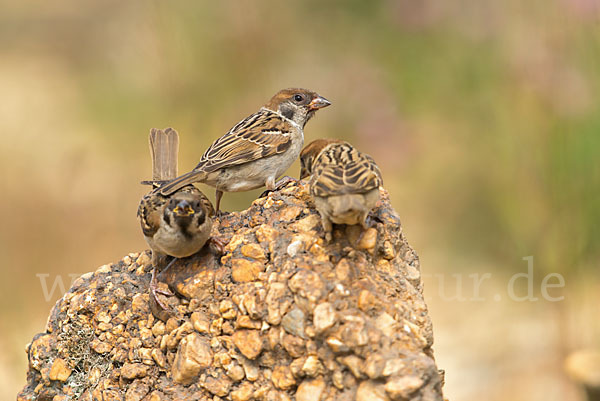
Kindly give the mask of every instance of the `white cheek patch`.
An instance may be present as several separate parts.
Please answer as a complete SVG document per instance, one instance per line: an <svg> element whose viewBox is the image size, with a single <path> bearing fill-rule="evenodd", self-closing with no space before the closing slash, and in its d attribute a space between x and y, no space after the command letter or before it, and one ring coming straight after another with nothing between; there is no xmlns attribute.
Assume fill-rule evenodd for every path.
<svg viewBox="0 0 600 401"><path fill-rule="evenodd" d="M296 122L280 113L279 111L273 112L282 118L282 119L291 124L297 129L301 132L302 132L302 127L298 124Z"/></svg>

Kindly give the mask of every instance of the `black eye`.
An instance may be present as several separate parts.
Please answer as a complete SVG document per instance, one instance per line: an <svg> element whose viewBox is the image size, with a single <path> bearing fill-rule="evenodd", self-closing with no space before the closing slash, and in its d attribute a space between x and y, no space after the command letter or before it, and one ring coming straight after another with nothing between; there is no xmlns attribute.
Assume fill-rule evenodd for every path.
<svg viewBox="0 0 600 401"><path fill-rule="evenodd" d="M294 94L294 100L297 102L302 102L304 100L304 96L300 94L296 94L295 96Z"/></svg>

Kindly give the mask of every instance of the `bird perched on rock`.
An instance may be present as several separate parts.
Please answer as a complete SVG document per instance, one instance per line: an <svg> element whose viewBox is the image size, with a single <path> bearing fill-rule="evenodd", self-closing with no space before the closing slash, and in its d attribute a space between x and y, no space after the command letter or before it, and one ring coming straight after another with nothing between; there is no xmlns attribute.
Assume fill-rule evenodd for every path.
<svg viewBox="0 0 600 401"><path fill-rule="evenodd" d="M379 186L383 184L380 170L372 158L356 149L349 143L334 139L318 139L307 145L300 154L301 166L300 179L311 176L309 183L310 192L314 199L316 208L320 213L328 242L332 237L332 223L353 225L360 224L364 229L368 228L367 216L380 198Z"/></svg>
<svg viewBox="0 0 600 401"><path fill-rule="evenodd" d="M160 194L169 195L186 185L200 182L216 187L216 210L219 211L220 203L223 192L231 192L246 191L266 186L268 190L274 190L290 180L289 176L276 183L276 179L284 173L299 155L304 142L303 128L317 110L330 105L329 101L311 90L291 88L279 92L257 112L249 116L237 124L228 132L217 140L205 151L196 167L190 172L178 177L160 188Z"/></svg>
<svg viewBox="0 0 600 401"><path fill-rule="evenodd" d="M161 267L168 268L171 264L166 264L168 256L179 258L190 256L198 252L209 240L213 222L214 209L211 203L202 192L192 185L188 185L167 196L160 194L160 183L175 177L177 169L178 136L175 130L168 128L164 131L152 129L150 135L150 143L153 165L153 178L152 182L156 183L154 189L142 198L137 213L145 239L152 250L152 260L153 268L150 286L151 304L153 308L153 313L163 320L167 307L157 298L157 292L166 295L174 295L169 291L158 290L157 268Z"/></svg>

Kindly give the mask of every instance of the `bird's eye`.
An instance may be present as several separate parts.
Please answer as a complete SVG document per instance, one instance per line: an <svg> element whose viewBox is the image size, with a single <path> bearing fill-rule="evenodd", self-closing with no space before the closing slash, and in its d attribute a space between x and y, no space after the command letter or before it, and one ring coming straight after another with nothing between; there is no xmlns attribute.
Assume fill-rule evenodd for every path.
<svg viewBox="0 0 600 401"><path fill-rule="evenodd" d="M296 94L295 96L294 94L294 100L297 102L302 102L304 100L304 96L300 94Z"/></svg>

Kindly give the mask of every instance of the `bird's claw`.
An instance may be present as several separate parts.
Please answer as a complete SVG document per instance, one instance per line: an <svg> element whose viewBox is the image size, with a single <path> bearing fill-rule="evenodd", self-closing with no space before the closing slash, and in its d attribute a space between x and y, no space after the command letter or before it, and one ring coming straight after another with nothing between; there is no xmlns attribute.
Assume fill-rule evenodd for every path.
<svg viewBox="0 0 600 401"><path fill-rule="evenodd" d="M175 295L172 291L167 288L166 290L157 286L154 288L152 288L153 293L156 294L160 294L166 296L173 296Z"/></svg>
<svg viewBox="0 0 600 401"><path fill-rule="evenodd" d="M151 285L150 288L150 295L159 307L166 310L169 307L163 301L162 302L158 296L158 294L159 294L167 296L173 296L174 294L170 291L161 289L155 286Z"/></svg>
<svg viewBox="0 0 600 401"><path fill-rule="evenodd" d="M209 246L216 252L221 255L225 253L224 247L226 246L228 242L221 238L215 237L211 237Z"/></svg>
<svg viewBox="0 0 600 401"><path fill-rule="evenodd" d="M267 197L271 192L274 192L271 190L267 190L269 189L266 190L259 195L259 198Z"/></svg>
<svg viewBox="0 0 600 401"><path fill-rule="evenodd" d="M218 211L215 211L215 217L219 218L219 219L229 214L230 212L220 210L216 210Z"/></svg>
<svg viewBox="0 0 600 401"><path fill-rule="evenodd" d="M384 222L379 216L371 213L369 213L366 218L366 224L367 224L369 228L374 227L375 227L377 223L379 223L383 224Z"/></svg>
<svg viewBox="0 0 600 401"><path fill-rule="evenodd" d="M291 183L297 183L298 181L299 180L289 176L285 176L280 179L280 180L276 182L275 186L275 190L280 190L282 189Z"/></svg>
<svg viewBox="0 0 600 401"><path fill-rule="evenodd" d="M149 306L150 304L150 309L154 317L166 323L169 318L173 316L173 314L165 304L160 301L156 294L151 290Z"/></svg>
<svg viewBox="0 0 600 401"><path fill-rule="evenodd" d="M259 197L260 198L268 196L271 192L273 192L281 190L291 183L297 183L299 180L292 177L287 176L283 176L280 180L276 182L273 189L268 189L263 192Z"/></svg>
<svg viewBox="0 0 600 401"><path fill-rule="evenodd" d="M363 225L363 229L358 237L357 242L355 243L359 244L362 240L365 234L369 228L373 228L376 227L377 223L383 223L383 221L377 216L373 216L375 215L368 214L365 219L365 224Z"/></svg>

